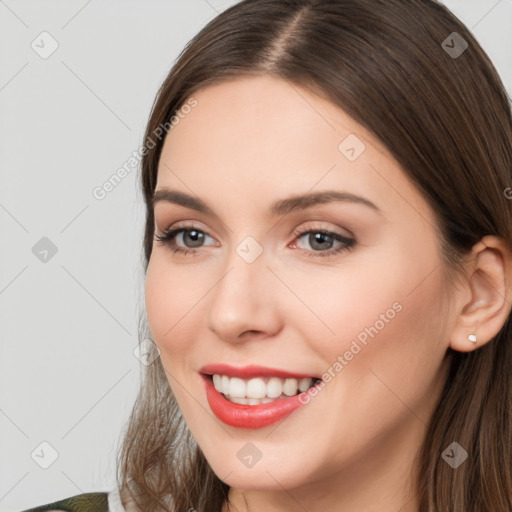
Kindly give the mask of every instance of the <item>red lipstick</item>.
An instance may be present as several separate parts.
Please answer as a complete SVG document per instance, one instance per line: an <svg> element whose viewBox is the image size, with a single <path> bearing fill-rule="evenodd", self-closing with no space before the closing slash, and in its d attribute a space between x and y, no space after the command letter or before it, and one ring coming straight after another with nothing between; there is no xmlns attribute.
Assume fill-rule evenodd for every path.
<svg viewBox="0 0 512 512"><path fill-rule="evenodd" d="M294 396L285 398L279 398L265 404L253 405L237 404L226 399L214 386L210 375L217 374L246 379L257 377L273 376L283 378L319 378L311 375L296 373L291 373L286 371L256 366L248 366L241 368L236 368L226 365L217 364L203 366L201 369L207 400L211 409L215 416L228 425L233 427L254 429L261 428L282 420L303 405L309 403L311 396L305 398L309 391L305 391Z"/></svg>
<svg viewBox="0 0 512 512"><path fill-rule="evenodd" d="M283 378L297 378L297 379L310 377L314 379L320 379L322 376L290 372L283 370L253 365L241 367L235 367L224 364L210 364L202 367L199 371L204 374L212 375L214 374L225 375L231 377L238 377L244 379L248 379L258 377L271 377L273 376Z"/></svg>

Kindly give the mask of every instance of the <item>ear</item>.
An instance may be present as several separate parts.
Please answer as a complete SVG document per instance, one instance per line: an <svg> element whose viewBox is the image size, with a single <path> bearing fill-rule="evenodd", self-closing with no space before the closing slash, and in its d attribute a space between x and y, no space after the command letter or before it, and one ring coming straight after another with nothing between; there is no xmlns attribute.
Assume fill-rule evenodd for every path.
<svg viewBox="0 0 512 512"><path fill-rule="evenodd" d="M512 259L510 250L501 238L489 235L481 239L472 249L468 266L470 270L461 290L460 298L459 313L450 338L450 347L454 350L462 352L468 352L476 349L492 340L502 328L510 314L512 307ZM476 343L471 342L468 338L469 334L476 336Z"/></svg>

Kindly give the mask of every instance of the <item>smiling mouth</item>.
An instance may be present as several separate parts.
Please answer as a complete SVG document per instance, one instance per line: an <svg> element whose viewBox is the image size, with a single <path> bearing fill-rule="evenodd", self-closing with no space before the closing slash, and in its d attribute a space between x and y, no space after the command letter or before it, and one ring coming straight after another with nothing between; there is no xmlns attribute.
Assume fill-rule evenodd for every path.
<svg viewBox="0 0 512 512"><path fill-rule="evenodd" d="M224 398L233 403L247 405L260 405L295 396L309 389L319 383L322 379L313 377L295 378L285 378L264 376L245 379L218 374L203 374L212 382L216 390L224 396Z"/></svg>

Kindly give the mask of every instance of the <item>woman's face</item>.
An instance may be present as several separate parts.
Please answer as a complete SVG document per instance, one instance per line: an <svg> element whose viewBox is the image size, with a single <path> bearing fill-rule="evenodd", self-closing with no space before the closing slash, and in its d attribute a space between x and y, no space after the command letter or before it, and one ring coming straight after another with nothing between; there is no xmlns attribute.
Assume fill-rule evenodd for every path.
<svg viewBox="0 0 512 512"><path fill-rule="evenodd" d="M184 228L165 245L155 240L147 272L146 303L149 323L171 386L190 430L216 474L234 488L277 490L324 486L335 480L340 489L367 478L380 467L406 478L445 379L449 313L442 300L443 285L439 247L432 210L384 147L370 134L335 105L299 87L277 79L263 76L233 80L205 88L193 95L197 103L167 135L160 161L156 191L168 190L192 197L208 206L204 211L163 198L155 202L155 233L160 236L169 229ZM291 380L294 374L323 380L311 391L287 400L290 410L270 402L265 405L236 405L211 388L209 401L203 373L225 374L216 378L227 393L243 392L294 395L301 379ZM341 200L288 202L326 192L354 195ZM254 365L271 369L243 373L243 368ZM233 368L206 368L219 363ZM266 414L247 411L268 408Z"/></svg>

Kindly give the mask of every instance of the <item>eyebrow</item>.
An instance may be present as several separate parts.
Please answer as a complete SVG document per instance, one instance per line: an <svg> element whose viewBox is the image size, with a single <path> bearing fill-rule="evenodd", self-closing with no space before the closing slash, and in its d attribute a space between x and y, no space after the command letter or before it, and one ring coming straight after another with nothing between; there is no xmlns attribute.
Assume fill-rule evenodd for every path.
<svg viewBox="0 0 512 512"><path fill-rule="evenodd" d="M375 204L366 198L347 192L329 191L320 192L294 196L275 202L270 209L270 214L274 216L281 216L292 212L304 210L313 206L335 202L345 202L363 205L368 207L381 214L383 213ZM156 203L164 201L172 203L210 215L216 215L209 206L199 198L188 195L182 192L166 188L162 188L155 191L152 200L152 206L154 207Z"/></svg>

